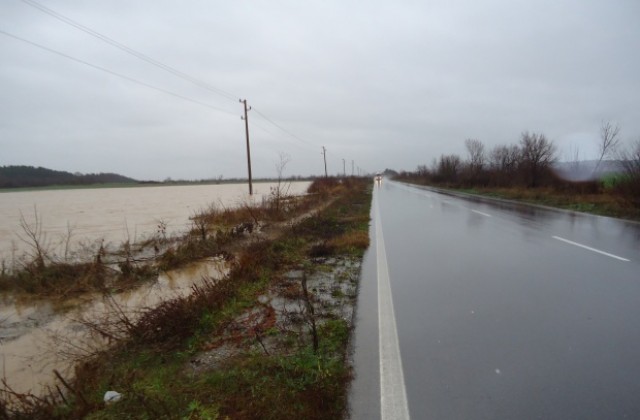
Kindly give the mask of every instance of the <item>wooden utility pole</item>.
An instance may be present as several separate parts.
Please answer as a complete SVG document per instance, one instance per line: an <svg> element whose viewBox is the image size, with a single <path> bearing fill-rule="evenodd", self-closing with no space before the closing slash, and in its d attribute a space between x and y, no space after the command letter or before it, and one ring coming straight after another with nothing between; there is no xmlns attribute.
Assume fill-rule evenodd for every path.
<svg viewBox="0 0 640 420"><path fill-rule="evenodd" d="M240 102L244 104L244 117L240 117L245 121L246 141L247 156L248 168L248 172L249 194L251 195L253 194L252 187L252 173L251 166L250 147L249 136L248 117L247 112L252 109L247 107L247 100L242 100L241 98Z"/></svg>
<svg viewBox="0 0 640 420"><path fill-rule="evenodd" d="M346 177L346 161L343 157L342 161L343 159L343 176Z"/></svg>
<svg viewBox="0 0 640 420"><path fill-rule="evenodd" d="M326 178L328 177L327 169L326 156L326 149L323 145L322 147L323 151L322 151L324 159L325 179Z"/></svg>
<svg viewBox="0 0 640 420"><path fill-rule="evenodd" d="M353 178L354 174L354 160L352 160L352 173L351 175Z"/></svg>

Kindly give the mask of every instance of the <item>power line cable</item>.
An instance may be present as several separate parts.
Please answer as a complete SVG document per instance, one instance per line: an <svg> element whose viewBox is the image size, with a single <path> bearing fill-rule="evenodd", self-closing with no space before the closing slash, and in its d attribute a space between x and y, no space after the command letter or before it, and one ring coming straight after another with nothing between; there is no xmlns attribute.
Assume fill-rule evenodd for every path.
<svg viewBox="0 0 640 420"><path fill-rule="evenodd" d="M199 79L163 63L151 57L113 39L87 26L80 23L33 0L20 0L24 3L34 8L107 43L133 56L192 83L197 86L217 94L225 98L235 102L238 96L221 89L215 87ZM147 87L221 112L235 115L235 114L213 106L155 86L146 83L87 62L16 36L0 30L0 32L6 35L67 58ZM271 119L264 114L253 108L256 113L268 122L276 127L294 139L307 145L315 148L319 146L296 135ZM269 132L262 127L261 128L265 131Z"/></svg>
<svg viewBox="0 0 640 420"><path fill-rule="evenodd" d="M333 158L335 158L336 161L341 162L344 160L358 160L356 159L355 159L343 156L340 156L334 152L329 150L330 149L325 149L326 155L327 155ZM344 170L340 171L339 169L336 173L340 174L344 172ZM360 168L364 170L364 169L361 165Z"/></svg>
<svg viewBox="0 0 640 420"><path fill-rule="evenodd" d="M32 0L21 0L22 2L43 12L90 35L95 37L119 49L140 59L194 84L233 101L237 101L238 96L215 87L203 81L163 63L157 60L131 48L126 45L119 42L88 27L65 16L51 9Z"/></svg>
<svg viewBox="0 0 640 420"><path fill-rule="evenodd" d="M281 141L285 141L289 144L289 143L299 149L307 152L315 149L315 147L308 146L308 145L297 142L295 142L287 137L284 137L284 140L282 136L279 136L272 131L260 124L258 124L254 121L250 121L249 124L251 128L257 128L261 131L268 134L273 139Z"/></svg>
<svg viewBox="0 0 640 420"><path fill-rule="evenodd" d="M71 56L67 54L12 34L0 29L0 34L20 41L49 52L79 63L124 79L129 81L161 92L217 111L220 112L232 115L236 115L236 113L225 110L197 100L179 94L150 84L108 69Z"/></svg>
<svg viewBox="0 0 640 420"><path fill-rule="evenodd" d="M251 109L268 122L279 129L285 133L289 136L306 145L314 148L314 149L319 147L322 149L323 147L312 143L294 134L262 113L254 107ZM338 160L347 159L332 152L327 149L324 149L326 154L337 159ZM260 127L265 131L264 128ZM353 160L352 158L348 160Z"/></svg>
<svg viewBox="0 0 640 420"><path fill-rule="evenodd" d="M160 68L172 74L190 82L202 88L206 89L235 102L238 96L214 87L203 81L152 58L145 54L135 50L103 34L41 4L33 0L21 0L22 2L43 12L61 21L105 42L117 48L142 60ZM285 128L254 108L254 111L267 121L293 138L312 147L318 147L318 146L294 134Z"/></svg>
<svg viewBox="0 0 640 420"><path fill-rule="evenodd" d="M254 107L253 110L255 112L264 119L291 137L297 140L310 146L317 147L315 148L319 147L319 146L304 139L294 134L262 113L260 112Z"/></svg>
<svg viewBox="0 0 640 420"><path fill-rule="evenodd" d="M282 135L280 137L271 130L266 128L264 125L256 123L254 119L249 122L250 126L258 128L264 132L269 134L274 139L282 138ZM304 146L305 150L311 150L311 149L315 150L316 146L311 144L307 142L302 143L300 142L294 142L289 139L289 137L285 137L285 139L298 147L303 148ZM256 111L253 107L251 111Z"/></svg>
<svg viewBox="0 0 640 420"><path fill-rule="evenodd" d="M268 122L276 127L281 130L289 136L308 146L315 148L321 147L298 136L294 134L262 113L254 107L251 109ZM326 151L329 155L339 159L343 159L343 158L328 150Z"/></svg>
<svg viewBox="0 0 640 420"><path fill-rule="evenodd" d="M255 121L250 121L249 124L251 127L255 127L270 135L271 137L276 138L276 134L274 134L274 133L263 126L254 122Z"/></svg>

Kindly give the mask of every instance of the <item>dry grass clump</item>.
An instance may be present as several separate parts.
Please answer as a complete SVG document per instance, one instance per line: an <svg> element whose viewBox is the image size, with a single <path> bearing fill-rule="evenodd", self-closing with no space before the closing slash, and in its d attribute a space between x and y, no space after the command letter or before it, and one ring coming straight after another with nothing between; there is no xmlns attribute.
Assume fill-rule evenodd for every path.
<svg viewBox="0 0 640 420"><path fill-rule="evenodd" d="M146 346L152 346L160 348L164 351L174 349L183 343L187 339L194 336L202 326L201 321L204 313L214 313L220 310L229 300L234 298L240 288L247 284L259 282L264 278L265 274L277 269L282 260L273 253L272 245L267 242L257 242L250 245L233 265L229 275L220 280L205 279L202 285L194 285L190 295L161 303L158 307L143 314L135 324L131 326L129 333L134 341L142 343Z"/></svg>
<svg viewBox="0 0 640 420"><path fill-rule="evenodd" d="M522 200L528 202L571 210L618 217L623 217L635 219L640 218L640 211L629 205L617 195L604 193L597 193L579 192L582 191L588 191L588 187L584 190L565 190L559 191L554 188L545 188L529 189L512 187L514 188L482 188L470 191L486 195L508 199Z"/></svg>
<svg viewBox="0 0 640 420"><path fill-rule="evenodd" d="M345 178L329 177L325 178L316 178L308 188L308 194L316 194L324 197L332 195L339 195L349 191L354 191L357 187L358 184L362 182L362 178L343 177Z"/></svg>
<svg viewBox="0 0 640 420"><path fill-rule="evenodd" d="M350 231L328 241L327 245L336 249L338 253L344 252L348 253L354 250L364 250L368 248L369 244L369 236L367 231Z"/></svg>

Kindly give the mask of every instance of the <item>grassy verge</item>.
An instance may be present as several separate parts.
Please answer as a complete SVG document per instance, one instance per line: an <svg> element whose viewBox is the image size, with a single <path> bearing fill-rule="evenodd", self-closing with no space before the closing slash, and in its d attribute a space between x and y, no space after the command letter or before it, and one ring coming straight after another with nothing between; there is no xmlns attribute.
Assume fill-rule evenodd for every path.
<svg viewBox="0 0 640 420"><path fill-rule="evenodd" d="M640 209L630 206L618 197L607 193L591 194L586 193L582 194L573 194L564 192L560 192L550 188L526 189L521 189L515 188L509 189L502 188L498 189L483 189L461 190L469 193L519 201L547 206L599 215L621 218L640 221Z"/></svg>
<svg viewBox="0 0 640 420"><path fill-rule="evenodd" d="M541 205L605 216L620 218L631 220L640 221L640 209L631 205L616 195L607 192L591 193L578 193L570 191L560 191L554 188L524 188L520 187L514 188L453 188L449 186L445 189L477 195L512 200Z"/></svg>
<svg viewBox="0 0 640 420"><path fill-rule="evenodd" d="M311 186L319 200L332 203L317 213L267 239L248 241L237 253L228 276L218 281L206 281L189 296L168 301L145 313L135 323L123 317L117 324L92 326L99 332L121 338L110 348L77 366L74 378L61 383L46 397L15 395L5 388L0 406L0 417L118 419L124 418L247 419L303 418L308 419L342 418L346 416L347 388L351 375L346 356L361 257L368 246L368 231L371 188L369 180L350 179L339 183L332 180ZM107 390L116 390L124 395L121 401L106 405L102 399Z"/></svg>

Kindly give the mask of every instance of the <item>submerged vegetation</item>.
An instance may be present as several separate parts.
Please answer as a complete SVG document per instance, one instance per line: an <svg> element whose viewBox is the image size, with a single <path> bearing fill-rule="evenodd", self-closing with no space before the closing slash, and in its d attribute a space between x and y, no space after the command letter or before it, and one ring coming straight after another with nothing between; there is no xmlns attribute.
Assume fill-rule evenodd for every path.
<svg viewBox="0 0 640 420"><path fill-rule="evenodd" d="M91 243L80 242L78 249L72 249L73 228L69 227L63 236L53 243L44 232L41 216L35 208L32 216L21 215L20 223L21 229L17 234L25 251L22 255L14 251L9 261L3 260L0 265L0 292L20 293L35 298L62 298L93 291L101 292L131 288L143 281L156 278L159 272L177 268L204 258L220 256L227 257L229 245L264 227L305 212L318 203L313 195L298 197L282 193L288 190L286 182L281 182L273 190L270 196L258 202L248 198L236 208L228 208L215 203L194 213L190 218L190 228L186 234L169 235L166 221L158 220L155 234L134 244L129 239L116 248L98 240Z"/></svg>
<svg viewBox="0 0 640 420"><path fill-rule="evenodd" d="M187 296L165 301L155 308L146 311L134 320L120 312L117 322L88 324L97 334L109 337L112 345L77 364L73 378L60 378L47 395L27 395L14 392L7 383L0 392L0 418L87 418L91 419L156 418L223 419L345 418L347 408L347 387L351 377L347 354L361 258L367 246L371 187L369 180L355 178L337 179L318 179L309 187L309 195L295 198L279 194L258 205L246 204L235 210L213 207L194 215L192 229L181 240L160 238L136 251L153 248L156 256L143 261L130 249L120 253L120 269L110 268L118 276L143 276L135 270L163 270L214 255L223 255L229 263L230 271L220 280L206 279ZM61 264L43 257L38 261L37 257L21 273L3 274L3 283L16 287L19 274L28 278L30 269L42 279L32 282L43 287L50 270L64 271ZM109 258L98 253L91 263L68 265L81 273L76 284L96 282L103 288L103 282L94 280ZM106 405L102 397L112 389L123 395L120 401ZM68 279L75 277L66 273L53 276Z"/></svg>

